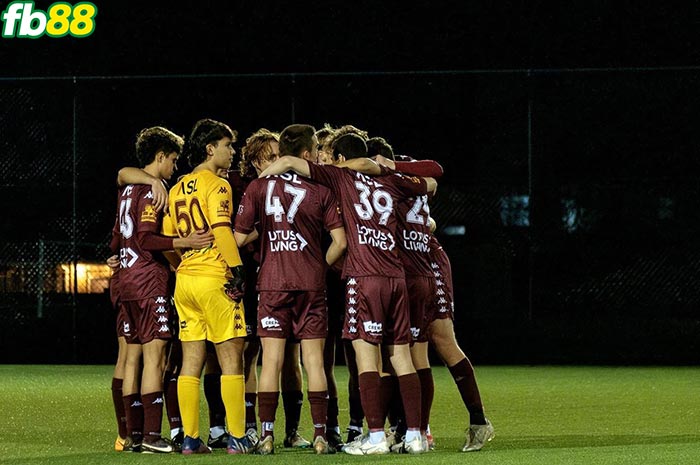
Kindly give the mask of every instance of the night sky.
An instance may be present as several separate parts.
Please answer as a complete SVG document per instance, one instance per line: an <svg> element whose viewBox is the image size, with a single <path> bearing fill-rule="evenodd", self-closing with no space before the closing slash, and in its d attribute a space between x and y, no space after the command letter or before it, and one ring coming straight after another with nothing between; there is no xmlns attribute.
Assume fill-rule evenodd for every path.
<svg viewBox="0 0 700 465"><path fill-rule="evenodd" d="M700 6L697 2L581 1L568 2L454 1L377 2L373 1L264 2L246 0L231 2L193 2L182 7L163 1L135 2L95 1L98 11L95 34L85 39L43 37L37 40L3 38L0 42L3 76L122 75L218 73L270 73L418 71L439 70L499 70L541 68L582 68L694 66L698 63ZM51 2L36 2L36 7L46 9Z"/></svg>

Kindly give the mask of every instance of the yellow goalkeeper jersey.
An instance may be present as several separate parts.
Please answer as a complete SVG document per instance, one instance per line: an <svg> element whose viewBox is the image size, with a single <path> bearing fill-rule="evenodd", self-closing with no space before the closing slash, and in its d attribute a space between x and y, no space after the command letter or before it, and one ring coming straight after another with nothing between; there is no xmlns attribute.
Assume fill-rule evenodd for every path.
<svg viewBox="0 0 700 465"><path fill-rule="evenodd" d="M182 176L169 191L169 211L163 218L162 234L171 237L186 237L195 231L208 231L218 227L224 227L231 228L232 193L229 183L212 172L207 169ZM190 275L220 277L230 275L229 267L214 243L211 247L197 250L183 250L180 264L176 272Z"/></svg>

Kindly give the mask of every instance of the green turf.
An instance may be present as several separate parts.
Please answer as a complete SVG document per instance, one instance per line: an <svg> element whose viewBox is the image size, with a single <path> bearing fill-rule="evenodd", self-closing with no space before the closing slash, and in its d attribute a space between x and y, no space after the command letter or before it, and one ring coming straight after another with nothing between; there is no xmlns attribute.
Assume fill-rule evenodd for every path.
<svg viewBox="0 0 700 465"><path fill-rule="evenodd" d="M2 365L0 369L0 464L151 464L174 463L219 464L227 462L278 464L303 461L305 465L366 462L389 464L420 463L435 465L462 463L509 465L545 464L549 465L634 464L700 464L700 368L666 367L617 368L613 367L477 366L477 374L488 415L496 428L496 437L481 453L459 454L467 421L464 408L448 371L442 367L434 368L436 394L430 425L437 443L437 451L417 456L354 457L341 454L317 457L309 451L288 451L280 448L275 456L227 456L222 450L209 456L151 455L112 452L116 428L110 393L111 366L32 366ZM347 425L345 388L347 377L344 367L337 367L338 381L341 388L341 425ZM302 417L302 434L310 435L309 416L306 405ZM202 416L202 432L207 430L206 416ZM280 412L277 424L283 424L283 416Z"/></svg>

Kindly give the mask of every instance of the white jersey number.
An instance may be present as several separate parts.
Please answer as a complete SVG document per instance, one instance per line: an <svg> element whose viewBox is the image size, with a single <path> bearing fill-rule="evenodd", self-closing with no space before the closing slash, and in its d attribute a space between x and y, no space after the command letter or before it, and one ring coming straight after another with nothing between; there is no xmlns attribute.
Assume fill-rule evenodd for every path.
<svg viewBox="0 0 700 465"><path fill-rule="evenodd" d="M126 239L130 238L133 234L134 230L134 222L129 213L131 205L132 199L128 198L120 201L119 216L120 234Z"/></svg>
<svg viewBox="0 0 700 465"><path fill-rule="evenodd" d="M414 224L429 225L429 220L430 212L427 198L427 194L422 196L416 197L413 205L406 215L406 221ZM423 216L421 212L425 214Z"/></svg>
<svg viewBox="0 0 700 465"><path fill-rule="evenodd" d="M269 180L267 186L267 191L265 201L265 213L269 216L273 216L275 222L282 222L285 212L279 197L273 194L276 183L276 180ZM284 192L291 195L292 199L289 209L286 213L286 219L288 223L294 223L294 218L298 211L300 205L306 195L306 189L295 186L285 182L284 187Z"/></svg>
<svg viewBox="0 0 700 465"><path fill-rule="evenodd" d="M355 181L355 186L359 193L360 203L354 205L357 213L360 218L364 220L368 220L372 218L375 212L380 215L379 224L386 225L390 216L393 211L393 200L390 194L385 191L378 189L371 191L369 186L359 181Z"/></svg>

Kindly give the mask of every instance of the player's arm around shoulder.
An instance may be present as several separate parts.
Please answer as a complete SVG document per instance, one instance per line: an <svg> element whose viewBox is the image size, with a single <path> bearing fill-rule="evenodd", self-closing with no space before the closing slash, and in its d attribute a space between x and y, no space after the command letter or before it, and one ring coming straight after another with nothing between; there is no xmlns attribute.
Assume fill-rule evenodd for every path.
<svg viewBox="0 0 700 465"><path fill-rule="evenodd" d="M380 164L369 158L355 158L348 160L344 161L335 166L339 168L344 168L353 170L368 175L372 175L376 176L382 174L382 170Z"/></svg>
<svg viewBox="0 0 700 465"><path fill-rule="evenodd" d="M274 162L257 176L261 178L272 175L278 175L291 170L302 176L309 177L310 175L309 163L303 159L291 156L283 156Z"/></svg>
<svg viewBox="0 0 700 465"><path fill-rule="evenodd" d="M149 174L140 168L132 167L125 167L119 170L117 178L117 185L120 187L130 184L139 184L150 185L153 195L153 205L157 212L167 207L168 203L168 192L160 179Z"/></svg>

